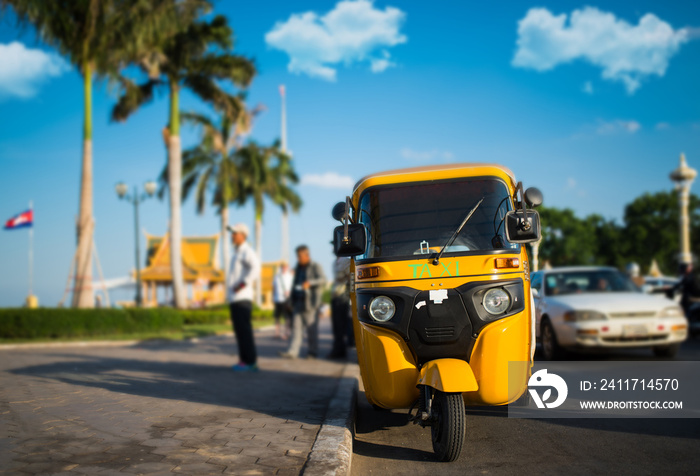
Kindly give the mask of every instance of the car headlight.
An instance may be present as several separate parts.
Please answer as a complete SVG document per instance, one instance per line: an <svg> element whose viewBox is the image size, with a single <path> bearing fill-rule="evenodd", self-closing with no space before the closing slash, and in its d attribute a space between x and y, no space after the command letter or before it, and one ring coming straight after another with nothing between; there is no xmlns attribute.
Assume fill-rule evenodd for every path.
<svg viewBox="0 0 700 476"><path fill-rule="evenodd" d="M564 321L572 322L591 321L601 320L605 320L608 318L603 314L596 311L567 311L563 316Z"/></svg>
<svg viewBox="0 0 700 476"><path fill-rule="evenodd" d="M511 299L509 294L503 288L494 288L489 290L484 294L483 301L483 305L487 312L493 315L503 314L510 307Z"/></svg>
<svg viewBox="0 0 700 476"><path fill-rule="evenodd" d="M660 312L659 317L671 318L680 317L684 317L684 313L682 309L680 307L676 306L671 306L673 307L668 307L664 309Z"/></svg>
<svg viewBox="0 0 700 476"><path fill-rule="evenodd" d="M385 322L389 320L394 316L396 309L395 304L389 297L383 296L379 296L372 299L369 306L369 315L375 320L379 322Z"/></svg>

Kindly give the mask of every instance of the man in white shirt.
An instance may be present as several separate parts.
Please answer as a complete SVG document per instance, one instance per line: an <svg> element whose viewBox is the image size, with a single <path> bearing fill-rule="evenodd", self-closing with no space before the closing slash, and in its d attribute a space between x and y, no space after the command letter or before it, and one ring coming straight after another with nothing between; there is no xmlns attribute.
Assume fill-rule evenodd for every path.
<svg viewBox="0 0 700 476"><path fill-rule="evenodd" d="M273 286L274 315L276 328L275 333L275 337L287 340L290 332L292 312L291 293L294 276L287 262L283 260L280 264L274 277Z"/></svg>
<svg viewBox="0 0 700 476"><path fill-rule="evenodd" d="M235 335L237 340L239 352L239 363L233 366L234 371L245 372L258 371L257 358L252 322L252 312L255 281L260 278L260 272L261 268L259 259L252 248L246 241L250 231L245 224L240 223L228 228L232 235L232 241L234 248L234 252L230 265L227 287L231 318Z"/></svg>

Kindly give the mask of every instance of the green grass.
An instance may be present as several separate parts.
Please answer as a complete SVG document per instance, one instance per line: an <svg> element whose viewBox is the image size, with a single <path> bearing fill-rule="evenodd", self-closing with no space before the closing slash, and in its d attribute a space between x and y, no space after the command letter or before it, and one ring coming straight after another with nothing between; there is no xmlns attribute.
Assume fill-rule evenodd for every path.
<svg viewBox="0 0 700 476"><path fill-rule="evenodd" d="M169 329L139 332L116 332L97 335L71 336L38 336L33 338L19 337L0 337L0 344L41 343L91 341L125 341L170 340L175 341L230 333L232 329L230 321L224 323L184 324L178 329ZM274 323L273 318L264 315L253 319L253 326L257 329Z"/></svg>

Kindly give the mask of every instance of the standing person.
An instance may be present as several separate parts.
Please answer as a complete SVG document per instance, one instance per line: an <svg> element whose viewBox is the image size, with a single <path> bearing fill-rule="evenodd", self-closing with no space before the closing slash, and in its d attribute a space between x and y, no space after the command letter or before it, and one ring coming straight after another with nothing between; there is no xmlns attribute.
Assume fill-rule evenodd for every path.
<svg viewBox="0 0 700 476"><path fill-rule="evenodd" d="M700 301L700 281L693 271L693 265L689 263L683 263L679 265L680 281L673 288L674 292L679 290L681 293L681 299L680 304L689 320L691 320L690 309L692 305Z"/></svg>
<svg viewBox="0 0 700 476"><path fill-rule="evenodd" d="M644 278L640 274L640 268L638 264L634 262L630 262L626 267L626 273L628 277L632 280L634 284L640 288L642 288L645 284Z"/></svg>
<svg viewBox="0 0 700 476"><path fill-rule="evenodd" d="M234 246L234 253L230 264L229 279L227 284L231 318L239 350L239 362L233 366L233 370L239 372L254 372L258 371L256 350L252 324L253 293L255 281L260 278L260 262L253 249L246 241L250 231L245 224L240 223L228 228L232 234L232 242Z"/></svg>
<svg viewBox="0 0 700 476"><path fill-rule="evenodd" d="M284 358L298 358L301 349L304 327L307 333L308 358L316 358L318 354L318 312L322 302L322 296L326 279L321 265L311 261L309 249L306 245L300 245L296 250L298 263L295 272L292 291L292 301L294 309L292 335L291 341L288 351L279 353Z"/></svg>
<svg viewBox="0 0 700 476"><path fill-rule="evenodd" d="M292 315L291 292L294 280L294 276L287 262L283 260L277 270L273 283L274 319L275 317L275 337L287 340L290 332Z"/></svg>
<svg viewBox="0 0 700 476"><path fill-rule="evenodd" d="M333 346L328 358L333 359L345 359L347 356L347 349L349 345L348 333L349 329L348 321L350 317L350 300L349 291L350 269L350 258L344 257L337 257L334 266L334 281L332 286L331 313L333 337Z"/></svg>

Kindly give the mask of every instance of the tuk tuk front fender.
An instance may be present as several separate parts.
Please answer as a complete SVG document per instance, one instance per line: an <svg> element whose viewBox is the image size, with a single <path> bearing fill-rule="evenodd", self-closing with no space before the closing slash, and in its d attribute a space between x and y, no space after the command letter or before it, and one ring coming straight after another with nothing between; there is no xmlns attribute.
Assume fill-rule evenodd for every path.
<svg viewBox="0 0 700 476"><path fill-rule="evenodd" d="M462 360L450 358L444 358L427 362L421 369L419 375L418 384L428 386L447 393L461 393L479 390L473 371L467 362Z"/></svg>

